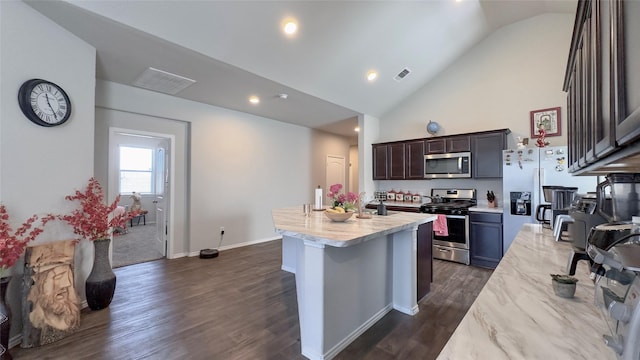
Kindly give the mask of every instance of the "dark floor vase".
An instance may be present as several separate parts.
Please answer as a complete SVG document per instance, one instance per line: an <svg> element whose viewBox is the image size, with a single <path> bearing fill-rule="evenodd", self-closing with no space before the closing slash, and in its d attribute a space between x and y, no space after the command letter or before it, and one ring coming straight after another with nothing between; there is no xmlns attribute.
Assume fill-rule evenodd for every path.
<svg viewBox="0 0 640 360"><path fill-rule="evenodd" d="M0 280L0 345L0 360L10 360L13 358L9 352L9 342L11 322L11 313L9 308L5 301L5 297L7 292L8 285L11 278L9 277L2 277Z"/></svg>
<svg viewBox="0 0 640 360"><path fill-rule="evenodd" d="M109 306L113 298L116 285L116 276L112 269L108 256L108 252L110 244L110 239L93 240L95 254L93 268L86 281L85 287L87 302L90 309L95 310L103 309Z"/></svg>

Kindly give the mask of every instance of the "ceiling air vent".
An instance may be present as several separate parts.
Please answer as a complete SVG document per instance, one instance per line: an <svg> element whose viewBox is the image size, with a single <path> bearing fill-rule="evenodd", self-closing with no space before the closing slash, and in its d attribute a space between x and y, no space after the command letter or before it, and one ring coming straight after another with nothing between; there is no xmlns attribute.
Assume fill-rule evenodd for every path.
<svg viewBox="0 0 640 360"><path fill-rule="evenodd" d="M183 90L187 87L195 83L196 81L191 79L153 68L149 67L134 81L133 85L139 87L172 95L176 94Z"/></svg>
<svg viewBox="0 0 640 360"><path fill-rule="evenodd" d="M405 68L393 78L395 79L393 80L400 81L406 77L406 76L410 74L411 70L407 68Z"/></svg>

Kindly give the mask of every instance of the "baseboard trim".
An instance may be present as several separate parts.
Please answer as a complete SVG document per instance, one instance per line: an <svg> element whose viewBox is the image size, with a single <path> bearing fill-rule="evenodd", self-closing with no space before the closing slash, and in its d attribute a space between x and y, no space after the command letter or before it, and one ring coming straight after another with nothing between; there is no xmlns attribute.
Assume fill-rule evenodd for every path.
<svg viewBox="0 0 640 360"><path fill-rule="evenodd" d="M393 306L393 310L394 309L405 314L413 316L419 312L419 307L417 304L411 308L408 308L400 306L394 304Z"/></svg>
<svg viewBox="0 0 640 360"><path fill-rule="evenodd" d="M382 318L393 309L392 304L388 304L374 315L368 320L350 334L322 356L322 360L323 359L327 360L332 359L336 356L350 344L354 341Z"/></svg>
<svg viewBox="0 0 640 360"><path fill-rule="evenodd" d="M9 343L8 344L9 350L21 344L22 340L22 336L21 334L17 334L9 339Z"/></svg>
<svg viewBox="0 0 640 360"><path fill-rule="evenodd" d="M281 240L282 238L281 236L277 236L275 237L265 238L246 242L222 246L217 249L221 252L227 250L258 244L277 240ZM190 257L199 256L200 252L200 250L199 250L188 253L189 258Z"/></svg>

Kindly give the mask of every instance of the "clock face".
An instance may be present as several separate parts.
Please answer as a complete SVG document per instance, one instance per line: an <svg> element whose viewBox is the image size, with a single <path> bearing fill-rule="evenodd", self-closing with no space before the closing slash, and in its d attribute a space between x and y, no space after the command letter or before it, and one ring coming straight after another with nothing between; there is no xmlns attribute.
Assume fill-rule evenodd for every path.
<svg viewBox="0 0 640 360"><path fill-rule="evenodd" d="M39 79L33 79L24 83L20 88L18 97L20 107L24 114L33 122L42 126L48 127L60 125L67 121L71 113L71 104L69 98L63 89L51 82Z"/></svg>

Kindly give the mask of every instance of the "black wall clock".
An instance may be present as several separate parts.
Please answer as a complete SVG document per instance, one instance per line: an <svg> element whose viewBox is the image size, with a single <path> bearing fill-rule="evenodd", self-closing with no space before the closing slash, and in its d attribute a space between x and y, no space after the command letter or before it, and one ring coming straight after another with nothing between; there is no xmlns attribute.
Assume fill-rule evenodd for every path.
<svg viewBox="0 0 640 360"><path fill-rule="evenodd" d="M33 122L41 126L50 127L60 125L64 123L69 119L71 112L71 103L69 97L63 89L54 83L40 79L31 79L22 84L19 90L18 98L19 106L26 117Z"/></svg>

